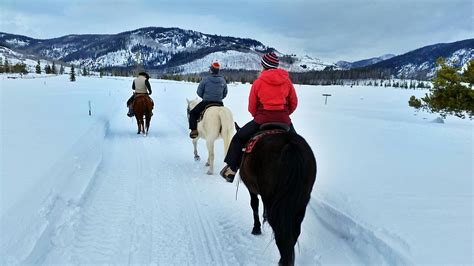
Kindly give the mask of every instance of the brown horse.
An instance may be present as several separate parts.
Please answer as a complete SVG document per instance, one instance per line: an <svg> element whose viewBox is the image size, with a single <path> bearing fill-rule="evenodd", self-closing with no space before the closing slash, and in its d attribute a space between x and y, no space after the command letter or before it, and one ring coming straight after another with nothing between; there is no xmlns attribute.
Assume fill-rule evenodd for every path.
<svg viewBox="0 0 474 266"><path fill-rule="evenodd" d="M153 106L153 102L149 96L147 95L136 95L134 100L133 103L133 109L137 123L138 129L137 134L141 133L145 136L147 136L150 124L152 113Z"/></svg>
<svg viewBox="0 0 474 266"><path fill-rule="evenodd" d="M240 176L250 193L254 219L254 227L251 234L261 234L261 226L258 215L258 199L257 195L261 195L264 207L264 222L266 218L274 232L275 241L281 257L278 265L294 265L295 256L294 247L300 234L302 221L305 215L306 207L310 199L310 195L316 178L316 161L313 153L309 145L301 136L291 132L284 132L263 136L255 145L251 153L244 153L240 169Z"/></svg>

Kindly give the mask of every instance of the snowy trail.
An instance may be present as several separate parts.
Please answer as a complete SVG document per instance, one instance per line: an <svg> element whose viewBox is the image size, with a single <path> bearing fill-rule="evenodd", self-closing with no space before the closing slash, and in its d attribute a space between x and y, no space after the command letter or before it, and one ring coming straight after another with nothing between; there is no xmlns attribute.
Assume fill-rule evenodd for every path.
<svg viewBox="0 0 474 266"><path fill-rule="evenodd" d="M182 138L176 138L176 132L187 130L184 126L175 123L177 118L170 118L159 124L164 129L145 138L130 133L134 126L119 117L114 121L110 121L110 127L106 135L103 153L103 159L92 179L89 190L83 197L82 202L70 219L63 221L56 231L50 234L51 238L44 238L39 241L53 243L48 254L30 255L25 263L71 263L75 264L102 263L123 263L134 264L138 263L220 265L246 263L237 259L230 245L234 239L226 236L232 225L232 220L225 212L225 204L220 211L211 205L217 201L204 198L206 184L201 184L200 178L196 177L196 171L204 173L203 162L195 163L192 159L192 150L182 149ZM218 185L226 184L215 176L199 175ZM248 234L246 243L240 246L247 247L254 240ZM44 250L45 243L35 244ZM234 187L228 187L228 192L234 193ZM182 160L187 153L190 160ZM232 203L233 196L226 199Z"/></svg>
<svg viewBox="0 0 474 266"><path fill-rule="evenodd" d="M22 263L41 264L133 264L186 265L273 265L278 263L279 254L274 243L271 228L266 224L260 237L249 234L253 224L247 189L241 184L235 201L236 187L225 182L218 175L206 176L204 164L207 154L204 143L199 145L202 162L193 161L192 144L188 137L184 109L173 103L180 102L165 94L158 99L150 133L147 138L133 134L136 126L135 122L118 113L109 121L103 144L102 160L94 173L88 188L77 205L70 206L65 202L61 208L54 208L59 214L51 216L50 229L37 242L33 250ZM296 264L322 265L335 263L344 264L367 264L375 261L379 264L409 264L398 252L391 250L391 246L376 238L373 234L334 209L313 197L308 207L301 234L296 250ZM220 169L223 155L222 142L216 144L216 169ZM354 240L361 234L365 236L363 243Z"/></svg>

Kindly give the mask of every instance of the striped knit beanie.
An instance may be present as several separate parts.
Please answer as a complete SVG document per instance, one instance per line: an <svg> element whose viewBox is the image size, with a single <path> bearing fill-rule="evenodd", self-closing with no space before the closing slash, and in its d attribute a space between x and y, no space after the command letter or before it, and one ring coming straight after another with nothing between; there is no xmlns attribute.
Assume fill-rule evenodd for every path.
<svg viewBox="0 0 474 266"><path fill-rule="evenodd" d="M278 68L279 64L279 59L277 55L273 52L271 52L263 55L261 62L261 65L266 69L274 69Z"/></svg>

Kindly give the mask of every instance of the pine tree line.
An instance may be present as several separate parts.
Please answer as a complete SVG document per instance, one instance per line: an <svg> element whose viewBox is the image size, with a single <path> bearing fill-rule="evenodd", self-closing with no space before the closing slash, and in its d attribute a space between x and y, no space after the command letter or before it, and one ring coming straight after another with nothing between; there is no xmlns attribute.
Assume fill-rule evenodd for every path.
<svg viewBox="0 0 474 266"><path fill-rule="evenodd" d="M352 86L369 86L392 87L406 89L414 89L431 88L430 82L425 81L392 79L344 79L325 79L313 81L310 85L320 85L324 86L329 85ZM223 75L227 83L238 82L244 84L248 83L252 84L257 78L259 74L259 71L239 70L224 70L219 73ZM195 82L198 83L208 73L204 72L199 74L158 74L156 78L169 80ZM298 78L301 73L290 73L290 79L296 84L309 85L307 84L298 82Z"/></svg>
<svg viewBox="0 0 474 266"><path fill-rule="evenodd" d="M28 72L26 65L26 64L21 63L17 63L13 65L12 66L6 57L3 59L4 58L0 58L0 73L14 73L27 74Z"/></svg>
<svg viewBox="0 0 474 266"><path fill-rule="evenodd" d="M35 67L35 72L36 74L40 74L43 72L46 74L64 74L65 70L64 66L61 64L60 63L59 72L58 70L55 62L53 61L51 66L48 62L44 67L42 72L40 60L37 60L37 64Z"/></svg>

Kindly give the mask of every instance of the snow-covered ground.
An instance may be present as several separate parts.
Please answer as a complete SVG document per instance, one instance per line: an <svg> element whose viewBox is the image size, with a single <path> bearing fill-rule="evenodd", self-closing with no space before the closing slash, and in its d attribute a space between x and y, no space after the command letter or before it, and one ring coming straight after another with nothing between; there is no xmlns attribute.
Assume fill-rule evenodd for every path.
<svg viewBox="0 0 474 266"><path fill-rule="evenodd" d="M269 265L278 263L279 256L268 224L260 237L249 234L253 223L248 194L243 184L229 184L217 175L208 176L203 161L195 163L187 128L185 99L194 97L197 84L157 80L151 80L155 109L149 137L136 136L136 122L126 116L125 100L130 96L131 78L79 78L73 83L64 76L30 79L9 79L0 76L1 128L1 199L0 264L80 264ZM426 91L401 90L381 87L295 86L301 103L292 117L297 131L309 142L315 153L318 164L318 175L296 250L296 264L301 265L354 264L375 265L448 264L473 265L473 121L449 118L443 123L434 123L435 115L415 112L407 104L410 95L422 96ZM246 105L250 85L231 84L225 104L233 111L236 120L240 125L250 120ZM222 140L216 147L216 170L223 166ZM204 143L200 143L200 153L205 159L206 151ZM325 106L322 93L332 94ZM92 116L88 115L88 101L92 104Z"/></svg>

